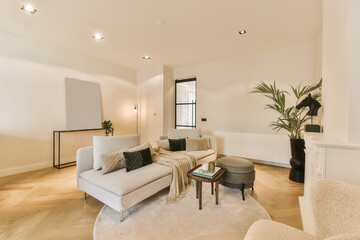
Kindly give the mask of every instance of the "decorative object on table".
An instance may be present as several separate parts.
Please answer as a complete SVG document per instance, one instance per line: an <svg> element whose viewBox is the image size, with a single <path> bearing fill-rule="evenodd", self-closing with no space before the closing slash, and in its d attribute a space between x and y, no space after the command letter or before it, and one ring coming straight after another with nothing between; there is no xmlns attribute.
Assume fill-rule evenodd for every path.
<svg viewBox="0 0 360 240"><path fill-rule="evenodd" d="M209 164L205 163L203 164L202 165L202 170L207 171L208 171L208 165Z"/></svg>
<svg viewBox="0 0 360 240"><path fill-rule="evenodd" d="M313 116L317 116L318 110L321 106L321 104L315 99L311 96L311 93L309 93L308 96L303 99L296 107L298 109L300 109L304 107L309 107L309 110L306 115L311 117L311 124L306 124L305 127L305 132L320 132L320 125L314 125L313 122Z"/></svg>
<svg viewBox="0 0 360 240"><path fill-rule="evenodd" d="M207 170L205 175L203 168L201 167L205 165L197 165L197 166L193 168L187 172L187 177L196 181L196 198L199 199L199 210L203 209L202 208L202 183L205 182L211 183L211 193L213 196L214 192L214 182L215 184L215 202L217 206L218 204L219 200L219 181L221 177L226 171L226 169L222 168L218 168L218 171L215 171L215 173L209 173Z"/></svg>
<svg viewBox="0 0 360 240"><path fill-rule="evenodd" d="M217 160L217 166L218 166L223 168L227 170L220 180L220 184L230 188L236 189L240 189L242 193L242 198L244 202L245 199L244 190L248 188L253 188L254 184L255 176L254 164L250 161L242 158L234 157L222 157Z"/></svg>
<svg viewBox="0 0 360 240"><path fill-rule="evenodd" d="M119 213L106 205L102 208L97 217L94 225L93 236L93 240L112 239L119 239L119 236L126 236L126 240L151 239L170 239L174 240L197 239L220 239L233 240L243 239L249 227L255 222L260 219L271 219L269 215L263 207L253 198L250 195L245 202L238 200L242 197L240 191L234 191L231 189L221 187L221 201L219 205L214 205L210 187L203 188L203 203L204 207L200 213L194 213L195 207L194 195L196 194L196 188L192 185L183 199L172 204L166 203L168 189L163 190L148 198L126 211L126 221L119 222ZM166 229L164 229L164 223L171 223L166 225ZM200 223L205 223L198 227Z"/></svg>
<svg viewBox="0 0 360 240"><path fill-rule="evenodd" d="M215 171L215 162L211 161L213 162L209 162L208 165L208 169L210 173L214 173Z"/></svg>
<svg viewBox="0 0 360 240"><path fill-rule="evenodd" d="M101 128L101 91L100 84L96 82L85 81L74 79L69 78L65 78L65 96L66 118L66 130L96 129Z"/></svg>
<svg viewBox="0 0 360 240"><path fill-rule="evenodd" d="M313 93L312 98L316 100L320 98L321 95L319 91L322 84L322 78L318 83L302 87L300 83L297 87L291 87L294 95L297 101L296 105L291 107L286 106L286 96L290 95L287 91L279 90L277 87L275 82L272 84L267 84L262 82L255 87L251 93L259 93L263 94L268 98L272 100L272 104L267 104L266 108L274 110L280 115L277 120L270 123L274 130L278 131L282 129L288 131L289 133L291 148L291 153L292 157L290 160L291 169L289 177L292 181L303 183L304 181L305 153L304 151L305 145L304 141L302 137L302 133L305 123L310 119L309 115L303 114L305 108L298 109L295 107L298 103L299 100L310 93Z"/></svg>
<svg viewBox="0 0 360 240"><path fill-rule="evenodd" d="M113 137L114 128L112 126L111 120L104 120L102 123L102 127L104 128L106 136L109 136L110 132Z"/></svg>

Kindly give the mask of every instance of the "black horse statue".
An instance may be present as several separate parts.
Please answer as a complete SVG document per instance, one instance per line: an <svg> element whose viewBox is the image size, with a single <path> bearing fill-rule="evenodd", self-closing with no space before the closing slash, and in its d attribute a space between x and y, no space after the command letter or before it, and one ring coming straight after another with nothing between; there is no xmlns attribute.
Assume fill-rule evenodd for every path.
<svg viewBox="0 0 360 240"><path fill-rule="evenodd" d="M309 107L309 111L307 113L308 116L311 116L311 124L309 124L305 125L305 132L320 132L321 130L320 125L313 125L313 116L317 116L318 110L321 106L321 105L318 101L313 98L312 97L310 93L309 92L308 96L303 99L296 107L298 109L308 106Z"/></svg>
<svg viewBox="0 0 360 240"><path fill-rule="evenodd" d="M309 111L307 113L308 116L317 116L318 110L321 106L321 105L318 101L313 98L312 97L310 93L309 93L307 97L302 100L296 107L298 109L308 106L309 107Z"/></svg>

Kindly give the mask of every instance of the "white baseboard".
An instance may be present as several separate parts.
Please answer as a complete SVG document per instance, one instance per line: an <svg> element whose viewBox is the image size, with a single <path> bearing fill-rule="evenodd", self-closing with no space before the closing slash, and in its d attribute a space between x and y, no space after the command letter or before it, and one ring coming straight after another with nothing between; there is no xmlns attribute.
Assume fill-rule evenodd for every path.
<svg viewBox="0 0 360 240"><path fill-rule="evenodd" d="M252 159L250 159L252 162L261 164L274 166L287 168L291 168L290 164L280 163L267 161Z"/></svg>
<svg viewBox="0 0 360 240"><path fill-rule="evenodd" d="M21 166L17 167L10 168L4 169L0 169L0 177L2 177L17 174L32 171L45 168L52 167L52 161L45 161L47 162L42 162L31 164Z"/></svg>
<svg viewBox="0 0 360 240"><path fill-rule="evenodd" d="M230 155L218 154L217 157L218 158L226 156L233 157L237 157L246 159L254 163L258 163L260 164L274 166L278 167L291 168L291 167L290 163L286 164L284 163L280 163L271 161L267 161L254 159L243 157L236 156Z"/></svg>

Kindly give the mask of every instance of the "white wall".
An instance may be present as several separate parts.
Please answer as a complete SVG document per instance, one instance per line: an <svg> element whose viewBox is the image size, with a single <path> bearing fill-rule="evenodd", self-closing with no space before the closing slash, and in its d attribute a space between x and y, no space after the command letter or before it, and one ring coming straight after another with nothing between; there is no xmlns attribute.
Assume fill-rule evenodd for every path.
<svg viewBox="0 0 360 240"><path fill-rule="evenodd" d="M288 136L279 134L278 135L272 134L247 133L239 132L233 132L215 131L214 133L217 139L217 148L218 152L225 155L234 156L238 156L248 158L255 162L264 163L269 163L269 162L273 165L285 167L290 167L289 160L291 155L290 148L290 141Z"/></svg>
<svg viewBox="0 0 360 240"><path fill-rule="evenodd" d="M322 58L323 54L322 49L323 51L323 47L322 40L323 42L323 37L322 30L318 35L316 39L314 44L315 50L315 80L319 80L323 77L322 66Z"/></svg>
<svg viewBox="0 0 360 240"><path fill-rule="evenodd" d="M174 128L175 124L175 107L174 109L175 103L175 86L173 76L173 69L172 69L168 67L164 66L163 85L163 135L167 135L167 130L170 128Z"/></svg>
<svg viewBox="0 0 360 240"><path fill-rule="evenodd" d="M255 85L262 81L269 83L276 81L278 87L286 90L291 91L290 85L296 85L302 81L305 84L309 84L319 81L319 74L316 74L316 68L320 63L316 59L316 44L309 43L302 45L290 47L218 61L188 67L180 68L174 70L174 79L180 79L192 77L196 77L198 89L197 100L197 126L205 133L217 131L260 134L256 137L262 138L263 134L277 134L267 125L271 121L276 120L276 114L269 110L264 110L264 104L268 102L266 98L260 95L249 93ZM230 149L225 146L218 153L228 154L224 149ZM200 118L207 118L207 122L201 122ZM283 153L279 152L279 157L283 156ZM227 142L225 137L224 143L226 146ZM241 151L236 153L241 156ZM262 148L258 144L256 148ZM287 156L286 163L290 159ZM285 161L283 158L280 162ZM239 145L241 141L239 138Z"/></svg>
<svg viewBox="0 0 360 240"><path fill-rule="evenodd" d="M174 89L173 70L165 66L164 65L153 67L137 70L138 94L138 103L139 101L141 119L140 124L140 134L141 142L149 142L154 146L156 146L156 141L163 135L167 135L167 130L174 127Z"/></svg>
<svg viewBox="0 0 360 240"><path fill-rule="evenodd" d="M356 0L351 0L349 4L349 97L349 115L350 113L349 122L349 142L352 143L360 144L360 111L359 107L360 97L359 91L360 87L360 69L359 65L360 61L360 14L359 16L360 8L360 1ZM337 99L340 101L342 99Z"/></svg>
<svg viewBox="0 0 360 240"><path fill-rule="evenodd" d="M324 131L326 134L335 136L343 141L347 141L348 135L349 108L348 89L348 65L349 55L348 48L349 40L348 15L348 0L332 0L328 1L323 1L323 76L324 80L323 87L323 99L324 113L323 117Z"/></svg>
<svg viewBox="0 0 360 240"><path fill-rule="evenodd" d="M163 70L163 66L158 66L144 69L139 69L137 72L138 94L138 100L140 111L140 138L141 142L150 142L154 146L156 146L156 142L163 133Z"/></svg>
<svg viewBox="0 0 360 240"><path fill-rule="evenodd" d="M357 0L331 0L323 2L323 62L324 84L323 88L324 118L324 132L328 135L334 136L344 142L360 144L360 110L358 106L360 99L358 91L360 87L360 70L359 66L360 58L360 35L359 31L360 23L360 18L359 14L360 8L360 2Z"/></svg>
<svg viewBox="0 0 360 240"><path fill-rule="evenodd" d="M101 87L103 120L112 120L115 128L115 134L132 134L136 132L136 117L132 110L136 100L136 71L96 59L27 39L8 34L0 31L0 109L1 113L0 124L0 176L50 166L52 162L52 130L65 129L66 125L65 106L65 77L89 81L99 82ZM73 157L77 148L82 145L92 145L91 135L96 134L104 134L101 132L64 134L62 140L63 158Z"/></svg>
<svg viewBox="0 0 360 240"><path fill-rule="evenodd" d="M248 93L261 81L269 83L276 81L278 87L290 91L290 85L296 85L302 81L305 85L320 80L315 78L315 48L314 44L302 45L249 55L177 69L174 70L174 79L179 79L191 77L196 77L198 90L197 99L197 125L202 129L206 131L217 130L247 132L258 133L273 133L266 123L272 121L276 115L269 110L264 110L264 103L267 103L267 99L260 95ZM207 122L200 122L202 117L207 117Z"/></svg>

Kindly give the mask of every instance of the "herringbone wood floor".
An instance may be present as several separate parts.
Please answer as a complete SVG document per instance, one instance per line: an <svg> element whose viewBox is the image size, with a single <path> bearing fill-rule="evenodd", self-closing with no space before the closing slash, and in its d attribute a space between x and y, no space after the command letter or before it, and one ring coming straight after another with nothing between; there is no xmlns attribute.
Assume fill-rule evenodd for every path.
<svg viewBox="0 0 360 240"><path fill-rule="evenodd" d="M0 239L34 239L38 240L47 239L92 239L92 232L94 223L97 215L103 204L90 196L85 203L83 200L83 194L76 186L76 167L65 168L60 170L51 168L0 178ZM265 207L275 221L279 221L301 229L301 224L298 200L298 196L303 195L303 184L294 183L288 180L288 169L255 164L256 172L255 192L251 194ZM248 189L247 193L252 193Z"/></svg>

